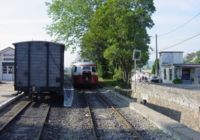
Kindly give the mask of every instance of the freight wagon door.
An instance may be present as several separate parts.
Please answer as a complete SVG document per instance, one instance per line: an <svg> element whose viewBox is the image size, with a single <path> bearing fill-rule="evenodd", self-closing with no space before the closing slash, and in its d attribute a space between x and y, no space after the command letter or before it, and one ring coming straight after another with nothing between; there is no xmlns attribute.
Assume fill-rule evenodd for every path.
<svg viewBox="0 0 200 140"><path fill-rule="evenodd" d="M62 86L63 77L60 76L63 76L63 60L62 60L64 56L63 57L64 53L64 48L56 44L52 44L54 43L50 44L49 45L49 86L53 88L59 88L59 90Z"/></svg>
<svg viewBox="0 0 200 140"><path fill-rule="evenodd" d="M47 47L46 47L44 42L32 42L30 48L30 80L30 85L31 87L35 87L39 88L43 87L43 88L47 86L46 82L47 76Z"/></svg>

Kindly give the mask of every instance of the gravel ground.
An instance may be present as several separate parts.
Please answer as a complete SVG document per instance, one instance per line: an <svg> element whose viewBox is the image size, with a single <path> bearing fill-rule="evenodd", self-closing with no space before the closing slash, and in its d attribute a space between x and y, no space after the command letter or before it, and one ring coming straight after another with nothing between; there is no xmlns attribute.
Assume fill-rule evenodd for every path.
<svg viewBox="0 0 200 140"><path fill-rule="evenodd" d="M72 107L68 108L64 108L62 102L63 102L61 97L59 99L55 97L53 102L54 102L49 114L49 118L47 123L44 128L41 139L46 140L72 140L85 139L89 140L93 140L92 130L90 125L88 113L86 110L85 106L86 106L84 102L83 101L83 95L80 93L75 92L74 99Z"/></svg>
<svg viewBox="0 0 200 140"><path fill-rule="evenodd" d="M87 94L87 99L89 103L92 108L92 112L94 115L95 121L97 128L97 137L101 140L115 140L124 139L126 140L133 139L134 134L131 134L131 133L128 129L124 127L123 123L120 122L112 110L106 106L105 105L102 101L98 99L98 95L97 97L94 93L89 93L91 94Z"/></svg>
<svg viewBox="0 0 200 140"><path fill-rule="evenodd" d="M108 98L112 100L115 105L117 105L118 108L121 113L124 114L127 119L128 119L130 123L132 123L138 132L144 139L145 140L170 140L174 139L170 136L166 134L162 131L158 129L158 128L145 118L139 114L134 111L129 109L128 103L123 100L114 94L115 93L105 92L101 91L101 93L102 93L108 97Z"/></svg>

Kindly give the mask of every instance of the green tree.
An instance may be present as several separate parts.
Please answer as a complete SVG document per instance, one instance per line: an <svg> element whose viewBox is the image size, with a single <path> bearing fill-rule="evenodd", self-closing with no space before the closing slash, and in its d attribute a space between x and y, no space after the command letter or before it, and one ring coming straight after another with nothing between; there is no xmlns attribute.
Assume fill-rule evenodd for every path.
<svg viewBox="0 0 200 140"><path fill-rule="evenodd" d="M64 42L68 47L69 45L78 46L77 43L81 43L81 55L91 59L97 63L102 71L103 72L108 71L113 72L119 70L119 69L123 71L123 78L127 83L133 65L132 56L133 49L138 49L142 50L142 59L139 65L141 66L146 63L149 54L148 53L149 44L150 40L146 30L147 28L151 28L153 26L153 22L151 16L155 9L153 2L153 0L86 0L54 0L47 4L48 8L48 13L52 20L52 24L47 27L48 33L55 39Z"/></svg>
<svg viewBox="0 0 200 140"><path fill-rule="evenodd" d="M197 51L196 54L195 63L200 63L200 51Z"/></svg>
<svg viewBox="0 0 200 140"><path fill-rule="evenodd" d="M99 76L103 77L104 78L108 78L110 74L109 75L110 71L109 73L108 59L107 61L103 56L103 52L106 47L105 45L105 41L102 35L101 37L100 37L91 32L88 31L83 37L82 39L81 52L81 56L85 58L87 58L91 60L97 64L98 68L98 72Z"/></svg>
<svg viewBox="0 0 200 140"><path fill-rule="evenodd" d="M88 22L93 13L95 12L98 7L102 5L105 0L54 0L51 2L46 3L46 4L48 8L48 13L49 17L52 19L52 24L47 27L48 34L50 34L55 40L64 42L68 48L70 44L71 45L77 46L77 43L79 43L80 39L87 30L88 26Z"/></svg>
<svg viewBox="0 0 200 140"><path fill-rule="evenodd" d="M195 56L196 58L196 53L192 52L194 53L188 53L184 59L185 63L190 63L194 62Z"/></svg>
<svg viewBox="0 0 200 140"><path fill-rule="evenodd" d="M187 63L200 63L200 51L195 51L197 52L188 53L184 59L184 62Z"/></svg>
<svg viewBox="0 0 200 140"><path fill-rule="evenodd" d="M145 64L148 59L149 37L147 33L146 28L150 28L153 26L153 22L151 18L152 13L155 11L155 7L153 5L153 0L147 0L149 1L141 0L107 0L102 6L98 8L91 18L89 24L88 32L83 36L82 45L82 50L85 50L86 53L88 53L88 56L94 56L95 53L99 57L105 58L109 63L108 65L113 67L116 69L121 69L123 72L123 80L128 83L130 75L131 69L133 68L133 64L132 57L133 49L138 49L142 51L142 60L139 62L141 66ZM96 60L99 61L99 59Z"/></svg>
<svg viewBox="0 0 200 140"><path fill-rule="evenodd" d="M159 59L158 59L154 61L154 64L153 64L151 73L154 74L156 74L156 66L158 71L159 71Z"/></svg>

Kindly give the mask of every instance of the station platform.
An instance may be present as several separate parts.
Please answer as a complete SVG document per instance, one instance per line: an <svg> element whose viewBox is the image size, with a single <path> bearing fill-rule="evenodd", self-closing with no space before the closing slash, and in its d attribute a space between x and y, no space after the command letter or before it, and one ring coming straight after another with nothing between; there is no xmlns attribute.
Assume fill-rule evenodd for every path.
<svg viewBox="0 0 200 140"><path fill-rule="evenodd" d="M12 82L7 82L1 81L0 84L0 109L4 108L6 106L10 103L15 100L19 97L22 95L17 95L17 91L14 90L14 83Z"/></svg>
<svg viewBox="0 0 200 140"><path fill-rule="evenodd" d="M15 91L14 90L14 83L12 82L0 82L0 104L14 97L15 97L17 92Z"/></svg>

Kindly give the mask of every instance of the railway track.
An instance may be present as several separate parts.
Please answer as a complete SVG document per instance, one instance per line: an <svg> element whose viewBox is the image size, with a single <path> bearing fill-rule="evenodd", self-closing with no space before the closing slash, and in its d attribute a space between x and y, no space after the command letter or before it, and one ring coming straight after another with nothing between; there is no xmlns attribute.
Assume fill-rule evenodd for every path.
<svg viewBox="0 0 200 140"><path fill-rule="evenodd" d="M12 108L11 110L0 117L0 125L1 123L0 130L0 134L2 134L6 127L8 127L11 122L25 109L29 104L30 106L31 101L21 101L21 102Z"/></svg>
<svg viewBox="0 0 200 140"><path fill-rule="evenodd" d="M92 129L94 140L98 140L97 133L96 124L95 123L94 116L92 112L92 110L87 99L86 94L82 93L84 94L84 99L86 103L87 108L86 106L86 108L88 112L90 117L90 121Z"/></svg>
<svg viewBox="0 0 200 140"><path fill-rule="evenodd" d="M133 139L136 140L143 140L143 139L136 130L134 126L126 119L122 113L120 113L116 107L117 106L113 104L112 101L105 96L99 93L96 93L96 94L100 100L101 99L104 103L106 103L108 107L112 109L113 111L118 117L127 129L129 129L133 135Z"/></svg>
<svg viewBox="0 0 200 140"><path fill-rule="evenodd" d="M22 100L12 108L5 113L1 114L0 117L0 139L8 139L6 140L13 139L27 139L31 140L31 139L35 140L39 140L41 136L43 129L45 123L50 109L50 105L48 103L44 103L32 102L28 100Z"/></svg>
<svg viewBox="0 0 200 140"><path fill-rule="evenodd" d="M96 92L95 92L91 94L95 95L96 99L103 104L103 106L107 108L107 109L111 109L112 111L108 113L114 114L115 118L117 118L116 120L123 125L124 128L130 132L127 133L131 134L131 139L129 136L128 139L140 140L144 140L143 139L137 132L135 128L118 110L115 106L108 98L101 94ZM95 118L95 111L93 109L92 105L89 100L88 97L87 92L84 92L84 97L87 104L88 111L90 116L91 116L91 121L90 121L92 126L94 138L98 140L99 139L101 134L99 134L98 125L96 121L99 119ZM126 135L125 133L124 135Z"/></svg>

